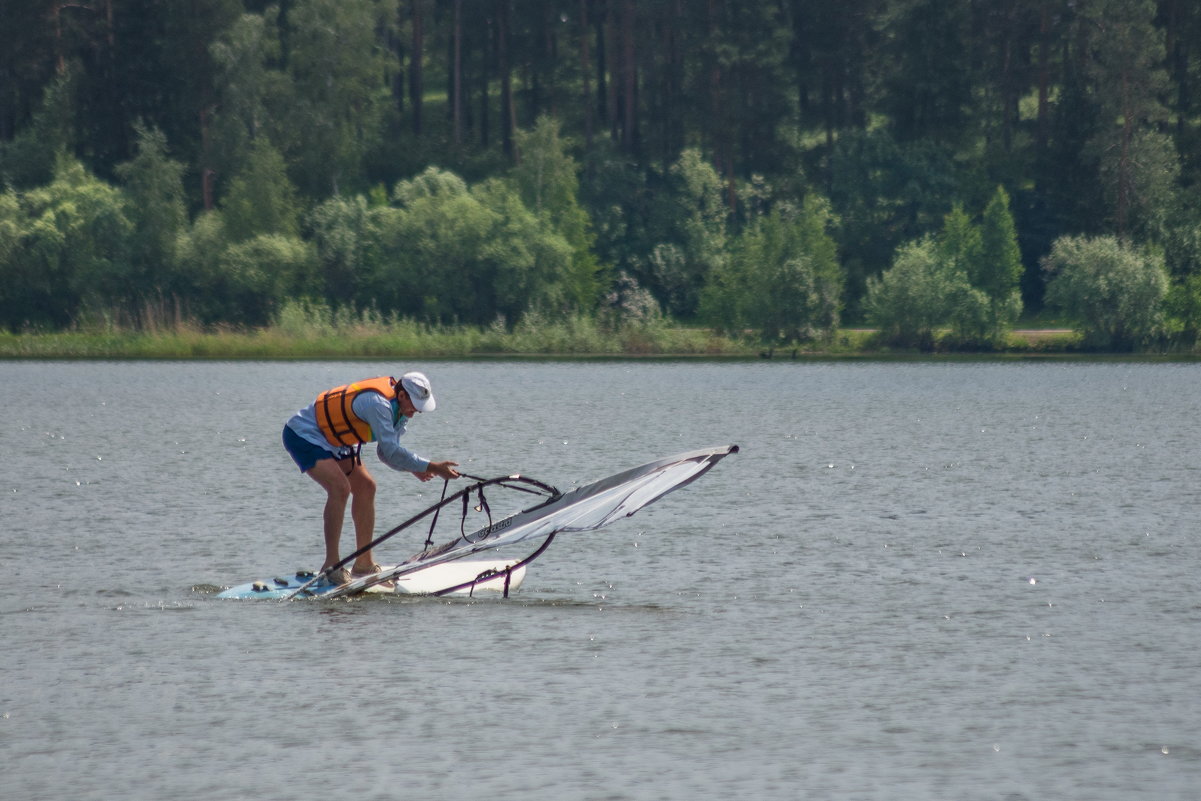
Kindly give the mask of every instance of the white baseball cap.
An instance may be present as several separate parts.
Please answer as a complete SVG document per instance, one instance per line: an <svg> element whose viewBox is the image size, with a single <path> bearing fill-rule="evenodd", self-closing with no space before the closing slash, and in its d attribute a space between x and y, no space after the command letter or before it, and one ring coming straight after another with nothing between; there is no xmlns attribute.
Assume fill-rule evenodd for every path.
<svg viewBox="0 0 1201 801"><path fill-rule="evenodd" d="M408 394L415 408L420 412L431 412L437 407L429 379L422 372L410 372L403 375L400 384Z"/></svg>

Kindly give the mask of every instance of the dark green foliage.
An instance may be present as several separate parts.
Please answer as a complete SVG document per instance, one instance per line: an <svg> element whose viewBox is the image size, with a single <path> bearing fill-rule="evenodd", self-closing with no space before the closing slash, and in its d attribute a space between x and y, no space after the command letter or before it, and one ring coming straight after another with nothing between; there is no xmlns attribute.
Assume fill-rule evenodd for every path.
<svg viewBox="0 0 1201 801"><path fill-rule="evenodd" d="M736 335L747 329L754 330L765 344L801 342L832 335L839 322L843 282L834 239L829 231L834 225L827 200L811 195L800 209L782 206L753 221L733 242L728 262L712 271L702 297L703 317L720 329Z"/></svg>
<svg viewBox="0 0 1201 801"><path fill-rule="evenodd" d="M928 236L899 247L891 268L879 278L869 278L866 300L868 319L880 327L882 337L887 343L908 347L933 348L939 328L950 327L949 345L991 348L1001 343L1022 309L1019 286L1022 270L1013 220L1008 207L1008 194L999 186L985 209L982 222L976 225L959 205L944 217L942 229L936 237Z"/></svg>
<svg viewBox="0 0 1201 801"><path fill-rule="evenodd" d="M221 205L226 214L226 233L234 241L242 241L259 234L298 235L300 204L296 191L288 177L282 156L265 138L256 141L242 170L233 179Z"/></svg>
<svg viewBox="0 0 1201 801"><path fill-rule="evenodd" d="M137 138L137 153L133 159L118 166L116 172L123 185L130 206L134 225L129 250L131 286L131 295L143 299L159 296L171 291L172 276L168 267L172 264L176 239L188 224L183 182L184 164L168 157L166 136L156 129L148 129L140 124L135 127Z"/></svg>
<svg viewBox="0 0 1201 801"><path fill-rule="evenodd" d="M1168 294L1166 305L1168 332L1171 337L1187 347L1194 347L1201 338L1201 273L1193 273L1183 280L1172 284Z"/></svg>
<svg viewBox="0 0 1201 801"><path fill-rule="evenodd" d="M472 188L456 174L431 167L415 178L398 184L393 194L395 206L366 210L367 221L354 232L363 244L361 263L364 278L356 298L357 305L434 323L490 324L498 316L513 323L532 308L560 313L570 308L571 287L567 285L573 253L570 243L545 220L525 206L514 186L503 180L490 180Z"/></svg>
<svg viewBox="0 0 1201 801"><path fill-rule="evenodd" d="M316 250L317 264L316 290L319 296L336 307L356 307L369 299L367 289L368 277L380 271L383 258L382 237L384 218L390 213L389 209L370 205L364 196L345 197L339 196L328 199L314 208L307 217L307 233Z"/></svg>
<svg viewBox="0 0 1201 801"><path fill-rule="evenodd" d="M859 318L856 302L863 294L867 277L881 271L899 245L934 229L958 194L958 187L966 180L950 149L933 141L916 141L902 145L884 130L868 133L851 133L840 139L832 153L830 161L831 202L840 219L839 246L845 260L852 318Z"/></svg>
<svg viewBox="0 0 1201 801"><path fill-rule="evenodd" d="M974 76L971 50L961 44L970 40L971 5L960 0L897 0L886 14L890 32L881 62L889 66L880 73L885 86L882 109L889 117L898 140L902 142L927 141L939 143L953 143L971 134L970 116L973 103Z"/></svg>
<svg viewBox="0 0 1201 801"><path fill-rule="evenodd" d="M973 287L980 290L988 300L985 324L976 334L985 341L999 341L1016 320L1022 309L1020 286L1023 269L1015 224L1010 210L1009 197L1004 188L999 186L985 208L980 226L980 250L968 269L969 279Z"/></svg>
<svg viewBox="0 0 1201 801"><path fill-rule="evenodd" d="M0 323L13 330L31 327L62 328L81 319L86 312L128 308L129 291L133 284L128 257L132 231L125 200L119 190L93 177L79 162L62 157L56 167L50 184L21 194L9 191L0 207Z"/></svg>
<svg viewBox="0 0 1201 801"><path fill-rule="evenodd" d="M560 125L550 117L541 117L529 133L517 132L516 143L520 158L511 175L525 205L547 227L563 238L572 250L569 262L561 271L560 279L564 296L562 301L576 311L589 312L595 308L600 294L601 268L594 253L594 236L588 214L579 202L578 166L566 149L567 144L560 136Z"/></svg>
<svg viewBox="0 0 1201 801"><path fill-rule="evenodd" d="M56 160L59 156L72 152L75 143L74 130L74 105L72 101L75 89L69 72L64 72L45 84L42 96L32 113L27 125L8 141L0 140L0 182L19 188L30 188L48 183L52 178Z"/></svg>
<svg viewBox="0 0 1201 801"><path fill-rule="evenodd" d="M66 3L0 3L0 168L4 325L61 327L105 315L147 326L164 303L202 321L249 324L271 317L283 298L309 299L336 308L437 321L515 324L532 310L548 320L635 306L689 321L703 314L776 340L821 335L836 319L898 314L906 281L929 282L940 321L961 343L994 344L1012 324L1022 299L1037 311L1047 282L1038 262L1062 236L1107 236L1163 252L1177 288L1201 270L1195 236L1201 168L1201 4L1179 0L1008 0L996 3L925 0L742 0L544 3L340 0ZM815 237L793 230L818 196L824 197L832 263L813 257ZM897 337L922 341L933 311L925 308ZM733 281L745 281L770 297L735 296Z"/></svg>

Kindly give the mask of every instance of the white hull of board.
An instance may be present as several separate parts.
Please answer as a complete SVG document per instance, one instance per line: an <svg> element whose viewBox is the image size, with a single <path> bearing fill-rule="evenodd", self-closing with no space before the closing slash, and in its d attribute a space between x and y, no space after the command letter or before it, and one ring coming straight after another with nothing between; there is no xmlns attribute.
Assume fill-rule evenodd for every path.
<svg viewBox="0 0 1201 801"><path fill-rule="evenodd" d="M397 578L395 589L377 585L358 590L369 594L430 595L474 580L474 584L461 588L452 594L461 595L488 593L504 594L518 589L525 578L526 568L522 566L506 571L519 561L515 559L469 558L433 565ZM232 587L218 594L218 598L241 599L283 599L311 580L312 575L304 573L288 573L279 576ZM359 579L343 587L337 587L321 582L311 585L300 597L320 597L332 594L341 596L356 593L355 584L366 583ZM393 566L384 566L384 572Z"/></svg>

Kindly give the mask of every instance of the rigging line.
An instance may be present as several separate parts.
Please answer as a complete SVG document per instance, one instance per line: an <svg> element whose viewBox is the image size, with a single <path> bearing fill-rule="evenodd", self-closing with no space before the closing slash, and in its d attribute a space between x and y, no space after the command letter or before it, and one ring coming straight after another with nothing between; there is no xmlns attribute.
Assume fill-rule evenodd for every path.
<svg viewBox="0 0 1201 801"><path fill-rule="evenodd" d="M440 504L434 514L427 537L424 544L425 549L433 545L433 535L439 516L441 508ZM445 500L447 491L449 484L449 479L444 479L444 483L441 494L440 503Z"/></svg>
<svg viewBox="0 0 1201 801"><path fill-rule="evenodd" d="M482 479L454 493L405 521L333 565L319 572L306 583L282 599L286 601L294 598L312 585L325 578L337 568L342 567L391 537L460 498L466 498L469 493L478 487L493 484L499 484L515 480L526 482L541 487L550 486L532 479L526 479L519 476L509 476L493 479Z"/></svg>
<svg viewBox="0 0 1201 801"><path fill-rule="evenodd" d="M478 503L475 509L476 513L482 511L486 513L488 521L488 527L491 528L493 521L490 506L484 494L482 486L478 491L477 495L478 499Z"/></svg>
<svg viewBox="0 0 1201 801"><path fill-rule="evenodd" d="M554 539L557 532L552 532L533 553L506 568L505 573L511 575L511 572L526 566L545 552ZM483 578L478 576L469 581L431 593L434 596L442 596L470 587L488 580L495 580L495 577L500 575L499 571L492 576ZM506 585L509 580L509 575L506 575Z"/></svg>
<svg viewBox="0 0 1201 801"><path fill-rule="evenodd" d="M477 513L483 511L487 513L488 520L488 524L484 531L490 529L493 523L490 507L484 494L483 485L478 485L474 488L477 492L478 502L474 509ZM468 516L470 503L469 494L463 496L462 514L460 522L460 538L465 542L474 542L469 537L465 529L466 520ZM504 483L499 486L507 486Z"/></svg>
<svg viewBox="0 0 1201 801"><path fill-rule="evenodd" d="M554 496L563 494L556 487L521 475L513 475L491 480L491 482L510 489L536 495L547 494ZM488 480L459 471L460 476L476 481L488 481ZM509 481L520 481L534 485L535 489L507 483Z"/></svg>

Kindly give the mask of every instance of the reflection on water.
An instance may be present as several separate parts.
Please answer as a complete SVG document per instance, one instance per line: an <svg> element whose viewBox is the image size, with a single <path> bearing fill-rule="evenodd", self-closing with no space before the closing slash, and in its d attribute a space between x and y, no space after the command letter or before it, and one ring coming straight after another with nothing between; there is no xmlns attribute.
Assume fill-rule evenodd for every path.
<svg viewBox="0 0 1201 801"><path fill-rule="evenodd" d="M710 798L1190 798L1201 779L1200 606L1196 599L1201 369L1192 365L1087 364L523 363L130 363L0 362L0 394L10 419L0 432L7 464L0 483L0 559L9 571L0 596L5 643L0 707L5 783L29 798L59 798L67 774L75 798L219 797L278 791L295 782L358 797ZM422 454L459 460L472 475L525 474L565 488L674 452L733 442L743 449L696 483L600 533L562 537L535 565L514 599L361 599L341 602L225 603L211 597L218 587L319 564L321 495L278 446L282 421L320 390L358 377L423 368L437 386L439 410L414 421L407 442ZM436 500L441 489L375 466L381 531ZM425 535L392 545L380 557L408 555Z"/></svg>

